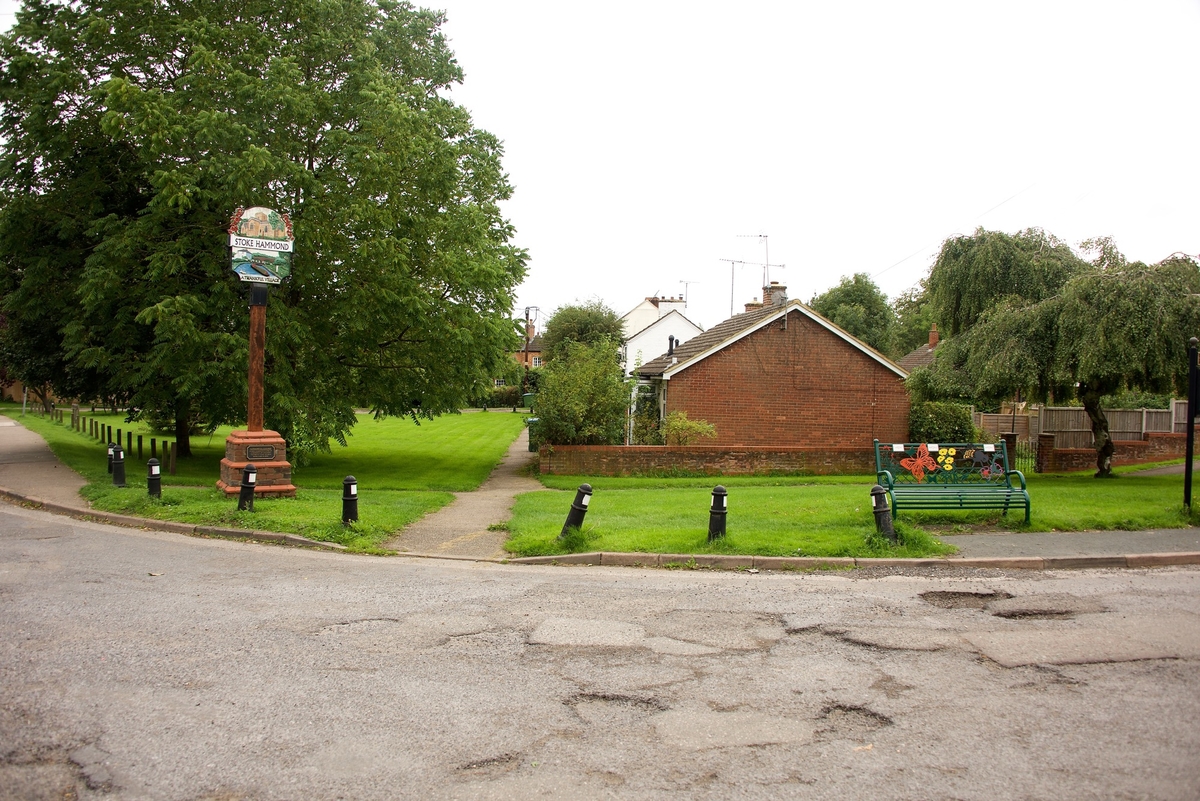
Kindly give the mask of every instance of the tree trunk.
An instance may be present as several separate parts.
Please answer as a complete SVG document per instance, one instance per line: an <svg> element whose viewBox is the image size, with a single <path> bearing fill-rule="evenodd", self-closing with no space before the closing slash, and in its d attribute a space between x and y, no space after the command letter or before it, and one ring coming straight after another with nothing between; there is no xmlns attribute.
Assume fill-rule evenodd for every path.
<svg viewBox="0 0 1200 801"><path fill-rule="evenodd" d="M1115 447L1110 436L1108 419L1100 405L1101 392L1099 388L1089 387L1080 397L1086 412L1091 422L1097 453L1097 478L1113 478L1111 462Z"/></svg>
<svg viewBox="0 0 1200 801"><path fill-rule="evenodd" d="M177 457L186 458L191 456L190 441L190 400L176 400L175 436L177 445Z"/></svg>
<svg viewBox="0 0 1200 801"><path fill-rule="evenodd" d="M45 384L40 387L31 390L36 400L41 406L44 413L48 414L52 411L51 389L49 384Z"/></svg>

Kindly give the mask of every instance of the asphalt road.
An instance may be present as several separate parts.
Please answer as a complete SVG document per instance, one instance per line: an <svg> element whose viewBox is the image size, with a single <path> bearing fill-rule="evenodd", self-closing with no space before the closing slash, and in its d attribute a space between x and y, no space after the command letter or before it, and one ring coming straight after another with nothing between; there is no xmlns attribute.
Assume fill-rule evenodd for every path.
<svg viewBox="0 0 1200 801"><path fill-rule="evenodd" d="M1200 568L1025 573L941 568L926 575L761 573L520 566L356 556L113 528L5 506L0 518L0 797L27 799L619 798L1195 799L1200 793Z"/></svg>

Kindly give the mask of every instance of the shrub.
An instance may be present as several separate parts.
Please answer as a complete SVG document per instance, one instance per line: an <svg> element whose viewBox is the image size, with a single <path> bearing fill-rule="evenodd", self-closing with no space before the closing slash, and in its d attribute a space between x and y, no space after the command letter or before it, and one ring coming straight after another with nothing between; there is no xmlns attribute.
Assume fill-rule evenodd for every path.
<svg viewBox="0 0 1200 801"><path fill-rule="evenodd" d="M594 344L567 342L563 355L548 364L543 371L536 406L537 426L531 429L532 444L537 447L544 443L563 445L621 444L624 440L626 416L630 400L630 386L617 359L617 346L612 340L602 340Z"/></svg>
<svg viewBox="0 0 1200 801"><path fill-rule="evenodd" d="M682 411L675 411L668 414L663 421L661 427L663 439L667 445L690 445L702 438L715 438L717 433L714 425L702 420L689 420L686 413Z"/></svg>
<svg viewBox="0 0 1200 801"><path fill-rule="evenodd" d="M961 404L946 402L920 402L912 404L910 411L910 437L912 442L974 442L976 434L969 407Z"/></svg>
<svg viewBox="0 0 1200 801"><path fill-rule="evenodd" d="M516 386L510 386L494 387L491 392L491 397L488 404L492 408L509 407L516 407L521 405L522 388L518 385Z"/></svg>

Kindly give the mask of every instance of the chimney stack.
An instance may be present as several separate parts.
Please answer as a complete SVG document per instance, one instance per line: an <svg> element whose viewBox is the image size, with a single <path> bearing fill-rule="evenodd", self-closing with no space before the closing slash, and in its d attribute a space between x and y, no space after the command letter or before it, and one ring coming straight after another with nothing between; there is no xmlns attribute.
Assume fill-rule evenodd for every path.
<svg viewBox="0 0 1200 801"><path fill-rule="evenodd" d="M526 339L532 340L535 336L535 327L533 323L527 323L526 330Z"/></svg>
<svg viewBox="0 0 1200 801"><path fill-rule="evenodd" d="M746 313L753 311L763 308L764 303L757 301L752 301L746 303L744 307Z"/></svg>
<svg viewBox="0 0 1200 801"><path fill-rule="evenodd" d="M769 285L763 288L763 305L768 306L780 306L785 304L787 300L786 286L782 285L776 281L771 281Z"/></svg>
<svg viewBox="0 0 1200 801"><path fill-rule="evenodd" d="M939 333L937 329L936 323L933 323L929 334L928 345L931 351L936 347L940 340Z"/></svg>

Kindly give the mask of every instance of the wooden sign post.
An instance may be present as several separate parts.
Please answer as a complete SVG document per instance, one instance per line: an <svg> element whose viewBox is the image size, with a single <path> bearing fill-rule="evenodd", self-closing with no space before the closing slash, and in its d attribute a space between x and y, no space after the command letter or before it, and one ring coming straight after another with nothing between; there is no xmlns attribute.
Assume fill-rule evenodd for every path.
<svg viewBox="0 0 1200 801"><path fill-rule="evenodd" d="M250 285L250 313L247 430L234 430L226 439L226 455L222 460L218 487L228 496L240 494L243 469L252 462L257 469L255 492L258 496L294 497L296 488L291 481L291 466L286 457L286 443L277 432L264 429L264 384L267 300L269 287L290 276L293 245L292 225L287 215L262 207L236 210L228 229L233 267L240 279Z"/></svg>

